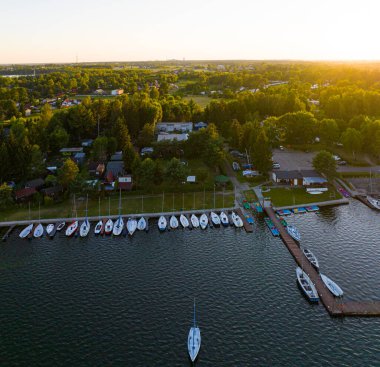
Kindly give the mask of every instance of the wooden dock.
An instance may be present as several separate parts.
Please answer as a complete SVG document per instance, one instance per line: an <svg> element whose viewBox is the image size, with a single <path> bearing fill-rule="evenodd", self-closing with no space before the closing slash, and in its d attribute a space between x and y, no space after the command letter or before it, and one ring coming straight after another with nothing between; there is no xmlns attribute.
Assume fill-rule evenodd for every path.
<svg viewBox="0 0 380 367"><path fill-rule="evenodd" d="M241 209L242 208L238 208L237 207L236 212L241 218L243 222L244 229L245 229L247 233L251 233L253 232L253 228L252 224L249 223L246 218L244 214Z"/></svg>
<svg viewBox="0 0 380 367"><path fill-rule="evenodd" d="M307 273L312 281L315 285L321 301L331 316L380 316L380 301L351 301L345 302L333 296L322 281L318 273L304 255L301 249L281 224L275 214L273 208L269 207L265 207L265 211L279 231L283 241L299 266Z"/></svg>

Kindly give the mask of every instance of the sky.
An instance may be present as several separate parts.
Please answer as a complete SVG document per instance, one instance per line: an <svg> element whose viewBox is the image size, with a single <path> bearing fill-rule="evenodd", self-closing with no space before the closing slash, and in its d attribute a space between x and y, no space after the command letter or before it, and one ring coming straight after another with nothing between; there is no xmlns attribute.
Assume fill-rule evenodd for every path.
<svg viewBox="0 0 380 367"><path fill-rule="evenodd" d="M21 0L9 1L3 0L1 6L0 37L0 64L19 63L85 62L108 61L132 61L177 59L196 60L259 60L263 59L300 60L380 60L379 34L380 28L378 21L380 13L380 0L195 0L188 1L174 0Z"/></svg>

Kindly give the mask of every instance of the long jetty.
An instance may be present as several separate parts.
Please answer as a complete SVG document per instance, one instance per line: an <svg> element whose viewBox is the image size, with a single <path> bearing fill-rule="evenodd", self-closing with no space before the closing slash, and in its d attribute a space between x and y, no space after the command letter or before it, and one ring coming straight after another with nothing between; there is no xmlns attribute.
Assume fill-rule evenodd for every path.
<svg viewBox="0 0 380 367"><path fill-rule="evenodd" d="M319 275L319 274L310 263L303 253L301 249L281 224L272 207L266 205L265 211L279 231L281 238L299 266L307 273L312 281L315 285L321 301L330 315L339 317L348 316L380 316L380 301L343 301L334 297L324 284Z"/></svg>

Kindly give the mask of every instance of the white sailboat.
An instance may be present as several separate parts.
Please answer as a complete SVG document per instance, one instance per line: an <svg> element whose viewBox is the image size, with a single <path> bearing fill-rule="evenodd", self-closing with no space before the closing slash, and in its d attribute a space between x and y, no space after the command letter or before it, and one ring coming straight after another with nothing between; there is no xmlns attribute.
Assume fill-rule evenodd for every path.
<svg viewBox="0 0 380 367"><path fill-rule="evenodd" d="M194 214L192 214L190 220L193 227L194 228L198 228L200 224L199 221L198 217Z"/></svg>
<svg viewBox="0 0 380 367"><path fill-rule="evenodd" d="M30 224L22 230L19 235L20 238L24 238L28 237L31 232L33 229L33 224Z"/></svg>
<svg viewBox="0 0 380 367"><path fill-rule="evenodd" d="M53 232L55 228L55 225L53 224L48 224L46 228L46 232L48 236L52 236Z"/></svg>
<svg viewBox="0 0 380 367"><path fill-rule="evenodd" d="M210 214L211 220L213 224L215 227L219 227L221 223L220 218L215 212L211 212Z"/></svg>
<svg viewBox="0 0 380 367"><path fill-rule="evenodd" d="M161 232L166 230L167 225L167 221L165 217L164 216L160 216L158 222L158 227Z"/></svg>
<svg viewBox="0 0 380 367"><path fill-rule="evenodd" d="M188 346L188 352L191 360L193 363L196 359L198 355L201 345L201 339L200 328L196 326L196 322L195 299L194 302L194 316L193 325L190 329L189 331L187 344Z"/></svg>
<svg viewBox="0 0 380 367"><path fill-rule="evenodd" d="M100 209L100 196L98 200L99 214L99 219L96 225L95 226L94 230L94 234L97 235L101 234L103 229L103 220L101 220Z"/></svg>
<svg viewBox="0 0 380 367"><path fill-rule="evenodd" d="M120 235L124 227L124 223L123 219L121 215L121 189L119 192L119 216L117 220L115 222L113 228L113 235L118 236Z"/></svg>
<svg viewBox="0 0 380 367"><path fill-rule="evenodd" d="M44 229L41 223L39 223L35 228L33 234L34 237L37 238L41 237L43 235L44 231ZM40 219L40 203L39 205L39 221Z"/></svg>
<svg viewBox="0 0 380 367"><path fill-rule="evenodd" d="M233 211L231 215L233 223L235 226L235 227L239 228L243 227L243 222L239 215L238 215L234 212Z"/></svg>
<svg viewBox="0 0 380 367"><path fill-rule="evenodd" d="M229 223L228 217L224 211L223 210L220 214L220 218L222 225L226 227L227 225L228 227Z"/></svg>
<svg viewBox="0 0 380 367"><path fill-rule="evenodd" d="M106 235L110 235L111 234L113 230L113 226L114 224L112 220L112 219L109 218L106 223L105 226L105 233ZM109 199L109 217L110 215L110 197Z"/></svg>
<svg viewBox="0 0 380 367"><path fill-rule="evenodd" d="M141 217L137 223L137 228L140 232L141 231L145 230L147 225L146 221L144 217Z"/></svg>
<svg viewBox="0 0 380 367"><path fill-rule="evenodd" d="M177 220L176 216L172 215L169 220L169 225L171 229L177 229L179 224L178 219Z"/></svg>
<svg viewBox="0 0 380 367"><path fill-rule="evenodd" d="M80 237L86 237L88 234L90 230L90 224L88 220L88 197L87 195L86 206L86 215L85 219L82 223L80 227Z"/></svg>
<svg viewBox="0 0 380 367"><path fill-rule="evenodd" d="M180 217L180 222L183 227L184 228L188 228L189 226L189 221L187 217L183 214L181 214Z"/></svg>
<svg viewBox="0 0 380 367"><path fill-rule="evenodd" d="M127 222L127 229L130 236L132 236L136 230L137 228L137 222L135 218L129 218Z"/></svg>
<svg viewBox="0 0 380 367"><path fill-rule="evenodd" d="M291 225L287 225L286 228L286 229L288 233L292 238L298 242L302 241L301 240L301 235L299 231L295 226Z"/></svg>
<svg viewBox="0 0 380 367"><path fill-rule="evenodd" d="M78 220L75 219L67 228L65 234L69 237L73 236L76 232L78 228ZM74 213L76 219L77 217L76 209L75 194L74 196Z"/></svg>
<svg viewBox="0 0 380 367"><path fill-rule="evenodd" d="M325 275L321 273L320 276L322 280L326 286L329 290L334 296L339 297L343 296L343 291L335 282Z"/></svg>
<svg viewBox="0 0 380 367"><path fill-rule="evenodd" d="M204 213L203 213L200 218L200 225L201 229L206 229L208 225L208 218L206 214Z"/></svg>

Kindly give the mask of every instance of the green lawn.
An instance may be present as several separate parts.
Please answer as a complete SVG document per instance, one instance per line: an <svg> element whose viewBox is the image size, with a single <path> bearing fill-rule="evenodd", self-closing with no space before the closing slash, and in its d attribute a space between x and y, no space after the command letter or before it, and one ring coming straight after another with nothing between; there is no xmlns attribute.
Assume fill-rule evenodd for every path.
<svg viewBox="0 0 380 367"><path fill-rule="evenodd" d="M190 101L191 99L201 107L204 108L209 104L212 99L213 98L211 98L207 96L202 96L197 95L193 96L187 96L182 98L185 100Z"/></svg>
<svg viewBox="0 0 380 367"><path fill-rule="evenodd" d="M279 207L296 205L305 204L310 204L318 202L340 199L343 198L334 188L330 186L328 191L318 195L314 195L307 193L305 188L271 188L269 192L263 193L265 198L270 198L274 207Z"/></svg>
<svg viewBox="0 0 380 367"><path fill-rule="evenodd" d="M122 214L149 212L174 211L210 208L214 208L214 192L207 192L199 191L190 193L169 193L139 196L132 196L125 193L122 194ZM50 218L69 217L73 217L73 204L72 200L67 200L61 203L43 206L41 206L41 218L46 219ZM29 218L28 207L23 207L2 211L0 215L0 221L26 220ZM110 214L114 215L118 214L119 196L116 192L111 195L101 199L101 215L107 215L109 202L111 207ZM215 197L215 208L233 207L234 201L234 193L230 191L226 191L223 196L223 192L216 192ZM99 214L98 205L98 198L89 198L88 209L88 216L96 216ZM86 201L85 197L76 196L76 206L78 216L85 216ZM31 219L39 219L38 206L34 206L31 210Z"/></svg>

